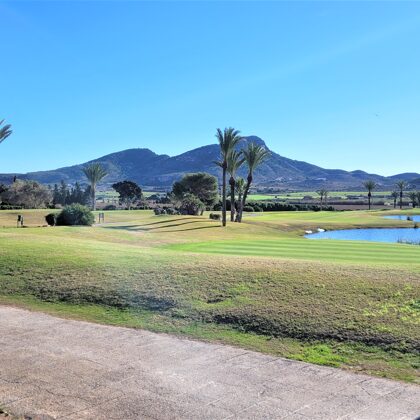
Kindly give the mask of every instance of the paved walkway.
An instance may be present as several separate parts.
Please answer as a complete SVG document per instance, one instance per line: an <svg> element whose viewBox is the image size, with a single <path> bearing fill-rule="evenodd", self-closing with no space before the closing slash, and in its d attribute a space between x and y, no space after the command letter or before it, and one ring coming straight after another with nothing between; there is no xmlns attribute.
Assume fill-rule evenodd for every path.
<svg viewBox="0 0 420 420"><path fill-rule="evenodd" d="M314 419L414 419L420 415L420 387L380 379L273 357L224 345L211 344L137 330L60 319L47 315L0 305L0 404L17 414L46 414L55 418L80 419L295 419L303 420Z"/></svg>

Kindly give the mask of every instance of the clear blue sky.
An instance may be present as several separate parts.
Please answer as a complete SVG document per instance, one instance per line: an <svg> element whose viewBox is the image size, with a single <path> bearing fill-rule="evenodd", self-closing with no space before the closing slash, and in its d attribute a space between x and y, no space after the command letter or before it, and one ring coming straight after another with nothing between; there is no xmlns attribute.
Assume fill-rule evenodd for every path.
<svg viewBox="0 0 420 420"><path fill-rule="evenodd" d="M232 125L246 135L257 135L263 138L271 149L285 156L330 168L361 169L382 174L410 171L420 172L420 2L239 2L223 2L59 1L0 1L1 88L0 99L0 117L13 124L14 135L0 145L0 172L22 172L53 168L83 162L111 152L134 147L147 147L158 153L176 154L213 142L216 128Z"/></svg>

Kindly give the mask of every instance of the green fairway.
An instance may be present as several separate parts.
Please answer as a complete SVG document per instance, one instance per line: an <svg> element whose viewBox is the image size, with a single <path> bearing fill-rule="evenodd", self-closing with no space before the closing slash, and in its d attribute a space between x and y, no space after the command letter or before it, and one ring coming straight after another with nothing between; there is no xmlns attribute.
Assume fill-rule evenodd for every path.
<svg viewBox="0 0 420 420"><path fill-rule="evenodd" d="M316 242L303 239L282 239L275 241L270 240L240 241L206 242L176 245L170 248L184 251L210 253L226 255L257 256L312 260L330 262L338 261L354 263L381 264L391 265L395 264L404 265L411 270L420 270L420 248L410 245L373 243L367 244L363 242L341 241L322 241Z"/></svg>
<svg viewBox="0 0 420 420"><path fill-rule="evenodd" d="M75 318L188 335L209 340L217 340L296 359L346 368L409 381L418 381L420 330L420 247L410 245L336 241L309 241L302 236L306 229L327 228L411 226L410 222L384 219L383 215L393 212L290 212L246 214L244 224L231 223L224 229L206 216L156 216L150 211L105 211L105 224L89 227L38 227L45 224L43 218L49 211L35 211L0 211L0 258L0 302L19 305ZM24 213L26 228L16 229L17 213Z"/></svg>

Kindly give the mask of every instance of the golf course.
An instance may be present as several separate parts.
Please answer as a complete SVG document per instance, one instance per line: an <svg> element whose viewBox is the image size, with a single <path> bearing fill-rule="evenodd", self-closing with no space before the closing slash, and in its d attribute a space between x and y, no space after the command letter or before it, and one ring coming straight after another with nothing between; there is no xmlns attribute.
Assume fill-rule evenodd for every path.
<svg viewBox="0 0 420 420"><path fill-rule="evenodd" d="M245 215L242 223L229 223L222 229L220 221L210 219L207 212L203 216L155 215L148 210L104 211L104 223L88 227L46 227L45 216L50 210L0 211L0 303L46 312L63 317L169 333L209 341L226 343L279 356L410 382L420 382L418 371L420 364L420 245L307 239L303 235L307 230L326 229L414 227L411 221L384 219L385 215L400 214L396 211L312 212L306 211L251 213ZM24 215L24 228L16 228L17 214ZM419 214L405 209L402 214Z"/></svg>

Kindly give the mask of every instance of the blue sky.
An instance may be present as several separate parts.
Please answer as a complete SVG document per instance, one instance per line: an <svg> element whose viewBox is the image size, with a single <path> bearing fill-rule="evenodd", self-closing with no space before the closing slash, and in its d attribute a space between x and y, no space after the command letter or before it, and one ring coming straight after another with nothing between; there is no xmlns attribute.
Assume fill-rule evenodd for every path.
<svg viewBox="0 0 420 420"><path fill-rule="evenodd" d="M271 149L282 155L330 168L361 169L386 175L409 171L420 172L420 2L337 2L191 1L187 2L97 1L0 1L1 78L0 117L13 124L14 135L0 145L0 172L22 172L54 168L83 162L111 152L134 147L147 147L158 153L174 155L215 141L214 134L217 127L233 126L246 135L257 135L263 138Z"/></svg>

